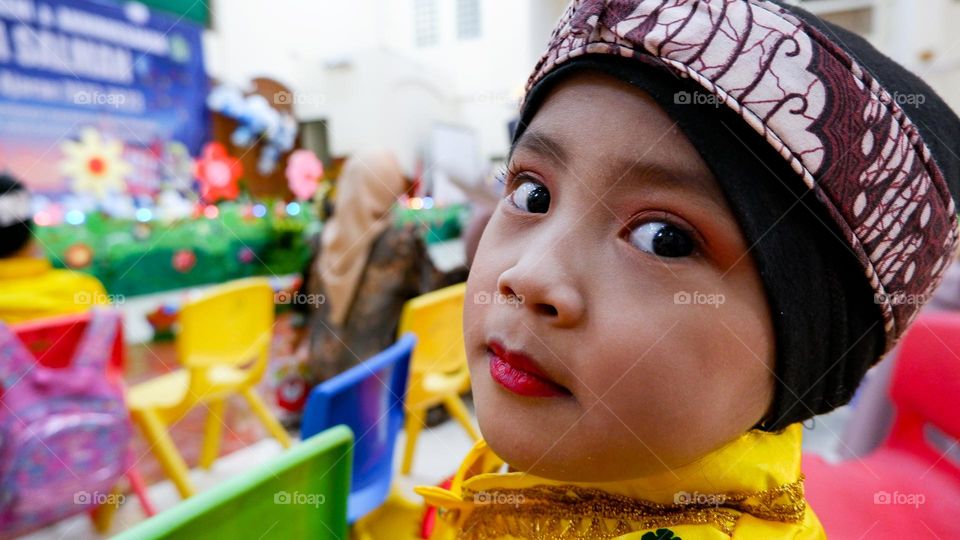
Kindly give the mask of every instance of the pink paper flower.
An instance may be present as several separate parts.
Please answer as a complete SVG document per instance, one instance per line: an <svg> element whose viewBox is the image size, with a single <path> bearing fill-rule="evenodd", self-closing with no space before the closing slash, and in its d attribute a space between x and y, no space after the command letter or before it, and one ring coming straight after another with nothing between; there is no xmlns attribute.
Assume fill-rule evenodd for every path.
<svg viewBox="0 0 960 540"><path fill-rule="evenodd" d="M288 158L286 172L289 187L298 200L308 200L313 197L319 185L319 181L323 174L323 164L311 150L300 149L293 152Z"/></svg>

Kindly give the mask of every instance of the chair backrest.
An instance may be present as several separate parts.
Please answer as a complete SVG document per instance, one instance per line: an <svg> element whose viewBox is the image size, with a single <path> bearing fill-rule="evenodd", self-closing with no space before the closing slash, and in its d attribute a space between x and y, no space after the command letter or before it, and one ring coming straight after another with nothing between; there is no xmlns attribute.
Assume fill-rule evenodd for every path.
<svg viewBox="0 0 960 540"><path fill-rule="evenodd" d="M12 325L12 329L19 339L42 366L52 368L63 368L68 366L71 361L91 319L91 312L59 316L32 320ZM122 376L124 361L124 349L122 321L118 319L116 332L108 360L108 371L114 376L118 377Z"/></svg>
<svg viewBox="0 0 960 540"><path fill-rule="evenodd" d="M179 315L179 332L177 336L177 348L181 363L188 368L205 368L217 365L241 365L260 358L265 360L269 348L275 308L273 290L266 278L248 278L235 281L216 287L203 295L184 304Z"/></svg>
<svg viewBox="0 0 960 540"><path fill-rule="evenodd" d="M960 407L957 400L960 395L960 314L949 312L923 313L902 339L891 383L891 396L897 410L893 433L894 438L910 432L915 436L922 436L918 431L926 424L931 424L954 439L960 440Z"/></svg>
<svg viewBox="0 0 960 540"><path fill-rule="evenodd" d="M422 295L410 300L404 305L399 325L399 334L414 333L418 339L411 362L411 373L415 377L427 372L451 373L466 368L466 355L463 337L463 309L466 284L461 283Z"/></svg>
<svg viewBox="0 0 960 540"><path fill-rule="evenodd" d="M269 462L186 500L113 538L124 540L199 538L233 540L241 538L320 538L347 539L346 513L353 435L346 427L336 427L295 446Z"/></svg>
<svg viewBox="0 0 960 540"><path fill-rule="evenodd" d="M304 440L333 426L346 424L355 433L354 460L348 508L348 521L352 523L381 504L388 495L392 478L394 450L397 434L402 427L404 416L403 403L408 373L409 360L416 341L415 335L409 334L403 336L393 345L362 363L318 385L311 391L303 414L301 436Z"/></svg>

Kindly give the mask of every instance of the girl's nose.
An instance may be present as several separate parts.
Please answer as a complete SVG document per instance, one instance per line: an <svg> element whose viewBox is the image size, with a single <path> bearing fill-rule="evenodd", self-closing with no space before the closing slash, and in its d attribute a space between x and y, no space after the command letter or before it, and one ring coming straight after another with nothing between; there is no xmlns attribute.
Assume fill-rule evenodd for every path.
<svg viewBox="0 0 960 540"><path fill-rule="evenodd" d="M535 316L554 326L561 327L575 326L583 319L585 312L585 302L578 289L569 282L568 276L552 275L542 271L543 263L536 267L517 264L503 272L498 279L498 291L504 302L515 302L520 309L530 310Z"/></svg>

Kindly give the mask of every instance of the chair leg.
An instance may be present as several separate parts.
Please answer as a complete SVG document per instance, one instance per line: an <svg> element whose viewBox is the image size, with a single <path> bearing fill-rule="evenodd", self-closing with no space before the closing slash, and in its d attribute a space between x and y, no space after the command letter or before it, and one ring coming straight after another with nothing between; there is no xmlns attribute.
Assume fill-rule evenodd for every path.
<svg viewBox="0 0 960 540"><path fill-rule="evenodd" d="M91 517L95 530L101 534L106 534L110 529L114 516L119 508L119 503L122 499L122 492L119 486L114 486L111 490L111 496L107 502L98 506L91 511Z"/></svg>
<svg viewBox="0 0 960 540"><path fill-rule="evenodd" d="M223 421L224 403L224 399L218 399L210 402L208 414L205 425L205 431L203 445L200 460L200 465L205 469L210 469L218 456L222 430Z"/></svg>
<svg viewBox="0 0 960 540"><path fill-rule="evenodd" d="M366 525L365 517L354 523L349 532L349 536L350 540L374 540L373 536Z"/></svg>
<svg viewBox="0 0 960 540"><path fill-rule="evenodd" d="M474 427L468 411L466 407L458 396L452 395L444 398L444 404L450 413L464 428L468 433L471 438L475 441L479 440L479 435Z"/></svg>
<svg viewBox="0 0 960 540"><path fill-rule="evenodd" d="M175 485L183 498L187 498L193 495L195 491L189 479L188 468L169 435L164 424L157 413L152 410L133 411L133 417L143 432L153 452L160 462L164 471Z"/></svg>
<svg viewBox="0 0 960 540"><path fill-rule="evenodd" d="M283 447L289 448L292 444L288 434L269 410L264 402L252 387L244 387L241 391L254 413L255 413L271 435L279 441Z"/></svg>
<svg viewBox="0 0 960 540"><path fill-rule="evenodd" d="M409 475L412 468L413 456L415 451L417 440L421 431L425 425L426 419L425 411L417 409L412 409L407 411L407 415L405 423L405 428L406 440L404 454L401 469L401 474L405 475Z"/></svg>
<svg viewBox="0 0 960 540"><path fill-rule="evenodd" d="M127 470L126 474L129 482L134 492L137 496L144 512L149 518L156 514L156 510L149 498L145 484L139 472L132 464Z"/></svg>

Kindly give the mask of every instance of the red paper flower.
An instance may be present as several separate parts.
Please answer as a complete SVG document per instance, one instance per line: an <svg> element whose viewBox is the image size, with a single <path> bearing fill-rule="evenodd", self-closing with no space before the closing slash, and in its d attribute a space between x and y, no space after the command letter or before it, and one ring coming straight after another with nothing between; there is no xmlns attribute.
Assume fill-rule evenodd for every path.
<svg viewBox="0 0 960 540"><path fill-rule="evenodd" d="M215 202L221 199L231 200L236 199L239 194L238 181L243 172L242 166L239 160L229 155L223 145L218 142L211 142L204 147L201 157L194 162L194 173L201 185L201 195L207 202Z"/></svg>
<svg viewBox="0 0 960 540"><path fill-rule="evenodd" d="M187 273L195 266L197 259L195 254L192 250L184 249L175 253L172 260L172 265L175 270L182 273Z"/></svg>

